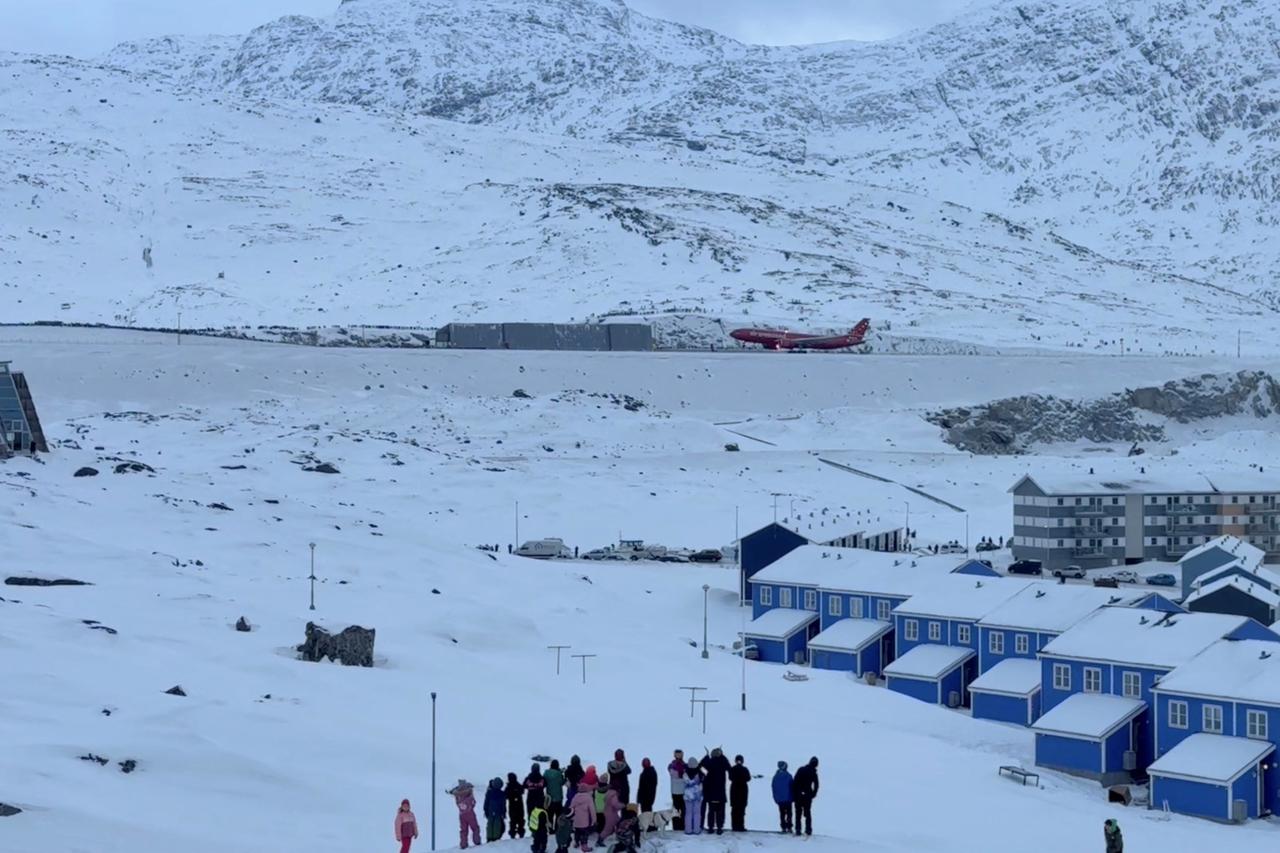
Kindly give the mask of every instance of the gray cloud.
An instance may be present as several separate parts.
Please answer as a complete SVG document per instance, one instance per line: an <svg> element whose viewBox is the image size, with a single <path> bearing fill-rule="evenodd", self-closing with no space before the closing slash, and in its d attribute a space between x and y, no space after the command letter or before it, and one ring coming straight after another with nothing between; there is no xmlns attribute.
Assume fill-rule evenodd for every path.
<svg viewBox="0 0 1280 853"><path fill-rule="evenodd" d="M93 57L122 41L174 34L239 34L284 14L328 15L336 8L339 0L221 0L207 3L194 0L0 0L0 50ZM847 39L874 40L888 37L949 18L970 0L628 0L632 7L645 14L710 28L747 43L796 44Z"/></svg>

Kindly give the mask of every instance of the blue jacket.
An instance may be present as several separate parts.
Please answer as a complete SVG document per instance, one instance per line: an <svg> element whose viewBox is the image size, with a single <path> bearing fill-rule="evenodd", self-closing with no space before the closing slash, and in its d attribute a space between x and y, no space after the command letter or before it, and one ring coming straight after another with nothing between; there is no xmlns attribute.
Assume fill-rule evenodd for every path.
<svg viewBox="0 0 1280 853"><path fill-rule="evenodd" d="M500 780L493 780L499 782L498 788L494 786L492 781L486 792L483 809L486 818L491 819L503 818L506 814L506 799Z"/></svg>
<svg viewBox="0 0 1280 853"><path fill-rule="evenodd" d="M772 792L775 803L779 804L790 803L793 801L792 792L792 784L793 780L791 774L785 770L779 769L775 774L772 781Z"/></svg>

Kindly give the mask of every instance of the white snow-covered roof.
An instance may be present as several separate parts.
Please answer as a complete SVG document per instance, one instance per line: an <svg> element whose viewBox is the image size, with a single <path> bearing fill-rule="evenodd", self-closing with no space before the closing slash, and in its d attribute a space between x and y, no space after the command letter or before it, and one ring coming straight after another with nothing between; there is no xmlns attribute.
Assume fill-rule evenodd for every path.
<svg viewBox="0 0 1280 853"><path fill-rule="evenodd" d="M810 640L808 644L809 648L818 648L853 651L859 650L886 633L893 628L890 623L872 619L846 618L832 624Z"/></svg>
<svg viewBox="0 0 1280 853"><path fill-rule="evenodd" d="M968 575L949 575L932 582L928 588L914 594L897 608L896 612L923 616L976 621L1026 588L1033 582L1005 577L979 577Z"/></svg>
<svg viewBox="0 0 1280 853"><path fill-rule="evenodd" d="M1135 475L1124 473L1112 475L1104 474L1077 474L1070 472L1026 475L1009 488L1010 493L1025 480L1029 480L1048 496L1123 495L1133 493L1181 494L1216 493L1213 484L1201 474L1189 474L1185 478L1167 479L1141 474Z"/></svg>
<svg viewBox="0 0 1280 853"><path fill-rule="evenodd" d="M817 614L811 611L788 608L775 608L750 621L746 627L745 634L749 636L777 639L785 639L819 618Z"/></svg>
<svg viewBox="0 0 1280 853"><path fill-rule="evenodd" d="M1042 632L1061 633L1077 623L1099 608L1115 603L1130 603L1130 597L1118 595L1118 590L1075 584L1034 583L1021 590L1013 597L988 612L980 621L982 626L1019 629Z"/></svg>
<svg viewBox="0 0 1280 853"><path fill-rule="evenodd" d="M1037 659L1007 658L996 665L973 681L969 689L973 691L1025 696L1041 689L1041 664Z"/></svg>
<svg viewBox="0 0 1280 853"><path fill-rule="evenodd" d="M1160 691L1256 702L1280 706L1280 643L1260 640L1221 640L1203 651L1193 659L1161 678L1156 688Z"/></svg>
<svg viewBox="0 0 1280 853"><path fill-rule="evenodd" d="M809 545L797 548L752 576L751 583L791 584L811 586L838 591L871 593L906 597L951 572L957 565L954 556L942 555L922 557L899 553L871 551L864 549Z"/></svg>
<svg viewBox="0 0 1280 853"><path fill-rule="evenodd" d="M1238 574L1232 574L1218 579L1200 587L1193 592L1183 601L1183 605L1187 606L1200 599L1228 587L1234 587L1271 607L1280 606L1280 594L1275 593L1272 588L1265 584Z"/></svg>
<svg viewBox="0 0 1280 853"><path fill-rule="evenodd" d="M1227 783L1232 782L1276 748L1268 741L1198 732L1189 736L1149 766L1148 773L1153 775Z"/></svg>
<svg viewBox="0 0 1280 853"><path fill-rule="evenodd" d="M967 648L928 644L922 644L914 647L884 668L884 674L888 675L930 679L937 679L975 655L974 651Z"/></svg>
<svg viewBox="0 0 1280 853"><path fill-rule="evenodd" d="M1166 613L1143 609L1112 606L1099 609L1048 643L1040 652L1044 655L1111 661L1171 669L1185 663L1248 621L1246 617L1209 613Z"/></svg>
<svg viewBox="0 0 1280 853"><path fill-rule="evenodd" d="M1245 572L1258 581L1274 590L1280 589L1280 574L1261 565L1251 567L1239 558L1234 558L1230 561L1216 566L1198 575L1191 583L1191 589L1197 589L1222 578L1224 574Z"/></svg>
<svg viewBox="0 0 1280 853"><path fill-rule="evenodd" d="M1038 732L1096 739L1106 737L1121 725L1141 712L1146 707L1143 701L1109 694L1079 693L1072 695L1040 717L1031 727Z"/></svg>
<svg viewBox="0 0 1280 853"><path fill-rule="evenodd" d="M1265 556L1265 552L1261 549L1236 537L1228 535L1222 535L1200 545L1184 554L1179 563L1185 563L1196 558L1213 549L1219 549L1239 559L1246 568L1252 568L1261 564Z"/></svg>

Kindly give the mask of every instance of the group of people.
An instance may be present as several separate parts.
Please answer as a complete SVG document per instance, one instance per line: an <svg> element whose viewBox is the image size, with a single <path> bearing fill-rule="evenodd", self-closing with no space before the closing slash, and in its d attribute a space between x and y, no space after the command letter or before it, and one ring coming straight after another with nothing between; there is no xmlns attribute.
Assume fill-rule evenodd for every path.
<svg viewBox="0 0 1280 853"><path fill-rule="evenodd" d="M724 833L727 805L732 833L745 831L751 773L740 754L731 763L720 748L713 749L701 759L687 758L678 748L667 766L673 808L656 812L659 772L648 757L643 759L632 802L632 770L622 749L617 749L602 773L575 754L564 768L555 759L546 771L536 762L522 781L514 772L490 780L480 803L486 823L485 841L531 837L531 853L546 853L550 839L554 839L556 853L568 853L572 846L585 853L604 847L615 853L637 853L643 833L667 827L687 834ZM811 805L818 792L818 759L813 757L792 776L785 761L779 761L770 789L779 812L779 827L781 832L812 835ZM454 798L459 817L460 848L482 844L475 786L463 778L446 792ZM395 832L403 853L408 853L419 829L408 800L403 800L396 818Z"/></svg>

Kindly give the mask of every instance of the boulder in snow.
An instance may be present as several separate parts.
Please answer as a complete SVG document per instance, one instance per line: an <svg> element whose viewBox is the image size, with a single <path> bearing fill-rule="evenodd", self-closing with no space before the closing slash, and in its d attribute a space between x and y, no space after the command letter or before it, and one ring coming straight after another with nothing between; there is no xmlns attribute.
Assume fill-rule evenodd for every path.
<svg viewBox="0 0 1280 853"><path fill-rule="evenodd" d="M297 647L302 660L317 662L323 660L336 660L344 665L371 667L373 663L373 654L376 630L355 626L349 626L336 635L309 621L306 626L306 641Z"/></svg>

